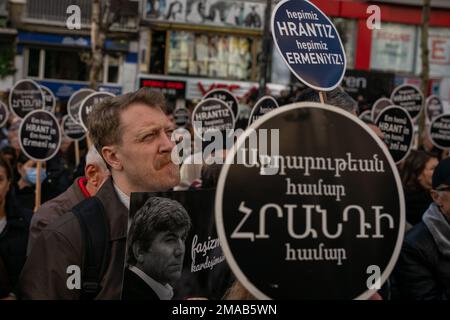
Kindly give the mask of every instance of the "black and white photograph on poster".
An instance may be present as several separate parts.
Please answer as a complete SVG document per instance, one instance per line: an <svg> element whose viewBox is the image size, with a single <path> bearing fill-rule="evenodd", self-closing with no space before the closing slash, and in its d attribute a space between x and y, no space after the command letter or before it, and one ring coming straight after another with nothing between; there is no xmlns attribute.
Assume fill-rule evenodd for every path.
<svg viewBox="0 0 450 320"><path fill-rule="evenodd" d="M178 107L174 110L173 115L175 123L178 128L185 127L190 123L190 114L188 109L184 107Z"/></svg>
<svg viewBox="0 0 450 320"><path fill-rule="evenodd" d="M444 109L442 101L438 96L434 95L427 97L425 104L425 107L426 117L428 121L431 121L438 116L444 113Z"/></svg>
<svg viewBox="0 0 450 320"><path fill-rule="evenodd" d="M273 97L269 96L265 96L258 100L250 113L248 126L249 126L255 121L262 116L275 109L279 107L278 103Z"/></svg>
<svg viewBox="0 0 450 320"><path fill-rule="evenodd" d="M224 101L231 109L233 113L234 117L234 119L238 119L238 117L239 107L237 98L229 91L224 89L216 89L207 93L203 98L203 100L209 99L212 98L218 99Z"/></svg>
<svg viewBox="0 0 450 320"><path fill-rule="evenodd" d="M437 148L446 149L450 148L450 114L444 114L435 118L431 123L429 127L429 136L433 145L437 147Z"/></svg>
<svg viewBox="0 0 450 320"><path fill-rule="evenodd" d="M234 278L225 260L216 232L214 209L215 189L200 189L185 191L149 193L131 193L130 216L131 226L128 234L126 275L124 280L123 299L141 299L164 298L150 293L150 288L139 281L143 272L149 277L165 286L169 285L173 294L171 299L204 298L216 300L220 299L231 285ZM135 249L139 241L149 254L147 269L139 262L139 249ZM162 237L157 233L169 235L168 241L157 241ZM157 245L166 248L166 254L162 255L162 250L156 250ZM178 245L173 243L172 238L179 239ZM157 262L153 267L149 264L153 261ZM185 232L190 224L189 232ZM152 283L146 283L153 287Z"/></svg>
<svg viewBox="0 0 450 320"><path fill-rule="evenodd" d="M88 122L87 122L89 114L90 114L95 106L100 103L105 99L107 99L115 96L114 94L107 92L94 92L87 96L81 103L79 110L79 114L78 119L79 117L80 125L86 130L84 131L88 131Z"/></svg>
<svg viewBox="0 0 450 320"><path fill-rule="evenodd" d="M299 80L307 86L320 91L330 91L337 87L343 79L346 68L346 57L343 45L339 34L332 22L320 9L310 2L301 0L283 0L277 4L272 14L272 19L271 23L274 42L280 54L291 71Z"/></svg>
<svg viewBox="0 0 450 320"><path fill-rule="evenodd" d="M375 122L381 112L381 111L390 106L394 105L390 99L384 97L379 99L373 104L371 111L371 113L372 121L374 121Z"/></svg>
<svg viewBox="0 0 450 320"><path fill-rule="evenodd" d="M8 108L1 100L0 102L0 128L3 128L7 122L8 121L9 113Z"/></svg>
<svg viewBox="0 0 450 320"><path fill-rule="evenodd" d="M401 107L405 109L409 114L413 120L416 120L420 113L422 109L424 102L424 97L420 89L413 85L409 84L405 84L399 86L395 88L391 95L391 100L393 104Z"/></svg>
<svg viewBox="0 0 450 320"><path fill-rule="evenodd" d="M367 110L363 112L358 116L359 118L360 119L365 122L372 122L372 112L371 110Z"/></svg>
<svg viewBox="0 0 450 320"><path fill-rule="evenodd" d="M82 126L74 121L73 120L70 116L66 115L62 118L62 122L61 126L63 135L68 138L75 141L79 141L85 138L86 136L86 132Z"/></svg>
<svg viewBox="0 0 450 320"><path fill-rule="evenodd" d="M61 131L56 117L50 112L42 110L36 110L29 113L21 122L19 130L19 139L20 147L26 156L35 161L46 161L54 157L59 150L61 142Z"/></svg>
<svg viewBox="0 0 450 320"><path fill-rule="evenodd" d="M9 103L12 113L16 116L22 119L29 113L35 110L43 109L44 105L44 97L42 91L40 87L34 80L27 79L17 81L11 90L9 96Z"/></svg>
<svg viewBox="0 0 450 320"><path fill-rule="evenodd" d="M165 20L174 21L178 22L183 21L186 13L186 0L146 0L146 6L145 8L146 18L151 19Z"/></svg>
<svg viewBox="0 0 450 320"><path fill-rule="evenodd" d="M145 19L170 21L171 22L233 27L256 29L262 29L265 4L252 1L252 2L237 0L229 1L231 0L145 0Z"/></svg>
<svg viewBox="0 0 450 320"><path fill-rule="evenodd" d="M220 175L216 196L216 221L220 243L228 264L239 281L255 297L261 299L369 299L388 278L397 260L403 239L405 224L405 206L402 185L397 168L384 143L358 118L334 106L309 102L283 106L260 118L240 137L236 146L229 154ZM279 140L261 147L251 135L261 129L279 128ZM278 143L278 153L269 153L273 143ZM300 137L309 136L300 143L291 143Z"/></svg>
<svg viewBox="0 0 450 320"><path fill-rule="evenodd" d="M53 93L48 87L41 85L40 85L44 98L44 107L43 109L52 113L56 112L55 111L56 103L56 98Z"/></svg>
<svg viewBox="0 0 450 320"><path fill-rule="evenodd" d="M86 97L95 92L94 90L88 88L84 88L77 91L72 94L69 99L67 105L67 110L68 114L72 119L74 121L78 123L80 123L79 114L79 110L82 102Z"/></svg>
<svg viewBox="0 0 450 320"><path fill-rule="evenodd" d="M191 119L194 132L200 139L205 140L205 133L212 134L217 131L222 132L233 129L235 121L234 115L231 109L224 101L214 98L210 98L201 101L195 108L192 113Z"/></svg>
<svg viewBox="0 0 450 320"><path fill-rule="evenodd" d="M413 122L408 112L403 108L396 106L391 106L384 109L378 116L375 122L376 124L383 134L385 142L396 164L399 163L407 157L413 145L414 129Z"/></svg>

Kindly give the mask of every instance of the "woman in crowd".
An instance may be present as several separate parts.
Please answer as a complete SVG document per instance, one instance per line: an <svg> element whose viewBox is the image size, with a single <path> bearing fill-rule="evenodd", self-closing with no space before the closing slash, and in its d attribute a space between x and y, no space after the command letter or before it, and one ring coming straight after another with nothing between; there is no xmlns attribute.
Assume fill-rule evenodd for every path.
<svg viewBox="0 0 450 320"><path fill-rule="evenodd" d="M9 163L4 157L0 155L0 256L2 279L0 282L0 299L7 298L13 292L18 280L19 275L26 259L26 251L28 238L29 226L32 214L31 210L24 209L19 206L13 194L13 182L12 170Z"/></svg>
<svg viewBox="0 0 450 320"><path fill-rule="evenodd" d="M401 173L405 196L406 212L406 220L410 225L414 225L420 222L423 214L428 208L433 201L430 194L432 180L432 176L434 169L438 164L438 160L435 156L423 151L417 151L413 150L406 159L402 167Z"/></svg>

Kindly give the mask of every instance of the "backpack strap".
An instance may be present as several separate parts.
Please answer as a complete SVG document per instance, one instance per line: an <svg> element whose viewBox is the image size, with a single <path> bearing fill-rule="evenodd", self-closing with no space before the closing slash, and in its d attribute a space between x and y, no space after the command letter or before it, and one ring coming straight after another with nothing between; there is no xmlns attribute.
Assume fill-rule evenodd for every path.
<svg viewBox="0 0 450 320"><path fill-rule="evenodd" d="M100 200L96 197L90 197L80 203L72 208L72 212L77 218L79 222L81 232L83 253L81 295L81 300L91 300L95 298L102 289L100 284L109 262L110 255L109 232L109 225L105 214L105 210Z"/></svg>

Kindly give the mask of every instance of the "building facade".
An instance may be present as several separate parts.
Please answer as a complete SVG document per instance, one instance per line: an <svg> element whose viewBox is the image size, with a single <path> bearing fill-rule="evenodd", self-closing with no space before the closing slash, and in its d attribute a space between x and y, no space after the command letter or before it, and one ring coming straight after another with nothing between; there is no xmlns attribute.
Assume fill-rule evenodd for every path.
<svg viewBox="0 0 450 320"><path fill-rule="evenodd" d="M92 2L88 0L12 0L11 5L11 11L10 16L17 31L16 48L16 81L23 78L30 78L51 89L57 99L62 102L67 101L71 94L81 88L88 86L89 74L88 62L90 57L91 43L90 35ZM139 1L111 1L112 5L117 6L115 10L120 13L108 33L105 43L104 66L99 78L99 89L111 92L115 94L134 90L137 71L137 56L139 20ZM70 26L66 23L76 11L72 11L67 8L74 5L79 8L80 22L79 28Z"/></svg>

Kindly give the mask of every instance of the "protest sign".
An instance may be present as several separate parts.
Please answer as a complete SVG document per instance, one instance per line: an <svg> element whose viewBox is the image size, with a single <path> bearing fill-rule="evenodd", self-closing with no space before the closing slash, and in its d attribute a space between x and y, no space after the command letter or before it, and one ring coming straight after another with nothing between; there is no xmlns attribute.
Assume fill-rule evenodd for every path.
<svg viewBox="0 0 450 320"><path fill-rule="evenodd" d="M205 133L218 132L225 132L234 128L235 118L231 109L224 101L214 98L210 98L201 101L195 108L192 114L192 121L194 132L197 136L203 140L205 139Z"/></svg>
<svg viewBox="0 0 450 320"><path fill-rule="evenodd" d="M180 191L172 192L144 193L131 193L130 218L132 222L136 212L143 207L146 201L151 197L159 197L177 201L187 212L191 220L191 228L185 240L185 251L181 276L178 280L173 283L174 291L174 299L183 299L189 297L204 297L210 299L221 299L225 292L231 285L234 278L231 271L227 265L217 236L215 222L214 209L215 189L203 189L199 190ZM128 285L128 283L124 283L124 287ZM158 211L154 214L160 214ZM170 205L169 201L166 205Z"/></svg>
<svg viewBox="0 0 450 320"><path fill-rule="evenodd" d="M27 79L17 81L11 90L9 97L9 103L12 113L16 116L22 119L29 113L35 110L43 109L44 105L44 97L42 91L40 87L35 81Z"/></svg>
<svg viewBox="0 0 450 320"><path fill-rule="evenodd" d="M450 148L450 114L444 114L435 118L431 123L429 129L429 136L433 145L441 149Z"/></svg>
<svg viewBox="0 0 450 320"><path fill-rule="evenodd" d="M209 99L212 98L218 99L224 101L231 109L233 113L235 121L238 117L238 113L239 109L237 98L229 91L224 89L216 89L207 93L203 98L203 100Z"/></svg>
<svg viewBox="0 0 450 320"><path fill-rule="evenodd" d="M181 127L186 127L189 123L189 111L187 108L183 107L178 107L180 108L176 108L173 113L175 123L179 129Z"/></svg>
<svg viewBox="0 0 450 320"><path fill-rule="evenodd" d="M37 174L35 200L35 210L40 207L41 199L41 188L40 173L42 165L42 162L49 160L55 156L59 150L61 142L61 131L57 120L53 114L44 110L36 110L27 114L20 124L19 131L19 142L22 152L29 158L37 162Z"/></svg>
<svg viewBox="0 0 450 320"><path fill-rule="evenodd" d="M77 91L72 94L68 101L67 106L67 110L68 114L76 123L80 123L79 116L79 111L81 104L82 101L90 94L96 92L93 90L88 88L84 88Z"/></svg>
<svg viewBox="0 0 450 320"><path fill-rule="evenodd" d="M442 100L437 96L436 95L432 95L426 99L425 107L426 117L429 121L431 121L438 116L444 113Z"/></svg>
<svg viewBox="0 0 450 320"><path fill-rule="evenodd" d="M8 121L9 113L7 106L2 102L0 100L0 128L4 127L7 121Z"/></svg>
<svg viewBox="0 0 450 320"><path fill-rule="evenodd" d="M359 118L360 119L365 122L368 121L372 122L372 114L371 110L366 110L363 112L358 116Z"/></svg>
<svg viewBox="0 0 450 320"><path fill-rule="evenodd" d="M110 98L115 96L114 94L107 92L94 92L87 96L81 103L79 110L79 121L82 127L87 131L88 131L88 117L89 115L92 111L94 107L100 103L105 99Z"/></svg>
<svg viewBox="0 0 450 320"><path fill-rule="evenodd" d="M371 111L371 113L372 121L374 121L375 122L382 110L392 105L394 105L390 99L384 97L379 99L373 104Z"/></svg>
<svg viewBox="0 0 450 320"><path fill-rule="evenodd" d="M260 299L368 299L387 280L396 262L402 244L405 222L405 207L402 185L396 166L383 142L362 121L341 109L328 105L308 102L284 106L273 111L257 120L239 139L236 146L228 155L220 175L216 195L216 221L220 243L229 265L238 279L249 292ZM280 127L277 154L262 148L252 135L260 130ZM295 144L299 137L309 137Z"/></svg>
<svg viewBox="0 0 450 320"><path fill-rule="evenodd" d="M248 126L249 126L260 117L275 109L279 107L278 103L277 102L273 97L269 96L265 96L263 97L257 101L250 114Z"/></svg>
<svg viewBox="0 0 450 320"><path fill-rule="evenodd" d="M391 106L384 109L378 116L375 122L376 124L383 133L385 142L395 162L398 163L404 160L408 155L412 147L413 143L414 129L412 120L407 111L397 106Z"/></svg>
<svg viewBox="0 0 450 320"><path fill-rule="evenodd" d="M393 104L401 107L405 109L409 114L414 121L419 115L421 111L424 102L424 98L422 92L416 86L408 84L404 84L399 86L395 88L391 95L391 100Z"/></svg>
<svg viewBox="0 0 450 320"><path fill-rule="evenodd" d="M346 68L346 58L344 49L339 34L331 21L320 9L310 2L301 0L285 0L278 3L273 11L272 20L272 33L275 44L288 67L295 76L307 86L320 91L330 91L337 87L343 79Z"/></svg>
<svg viewBox="0 0 450 320"><path fill-rule="evenodd" d="M43 109L52 113L56 112L55 111L56 103L56 98L53 93L48 87L41 85L40 85L44 98L44 107Z"/></svg>

